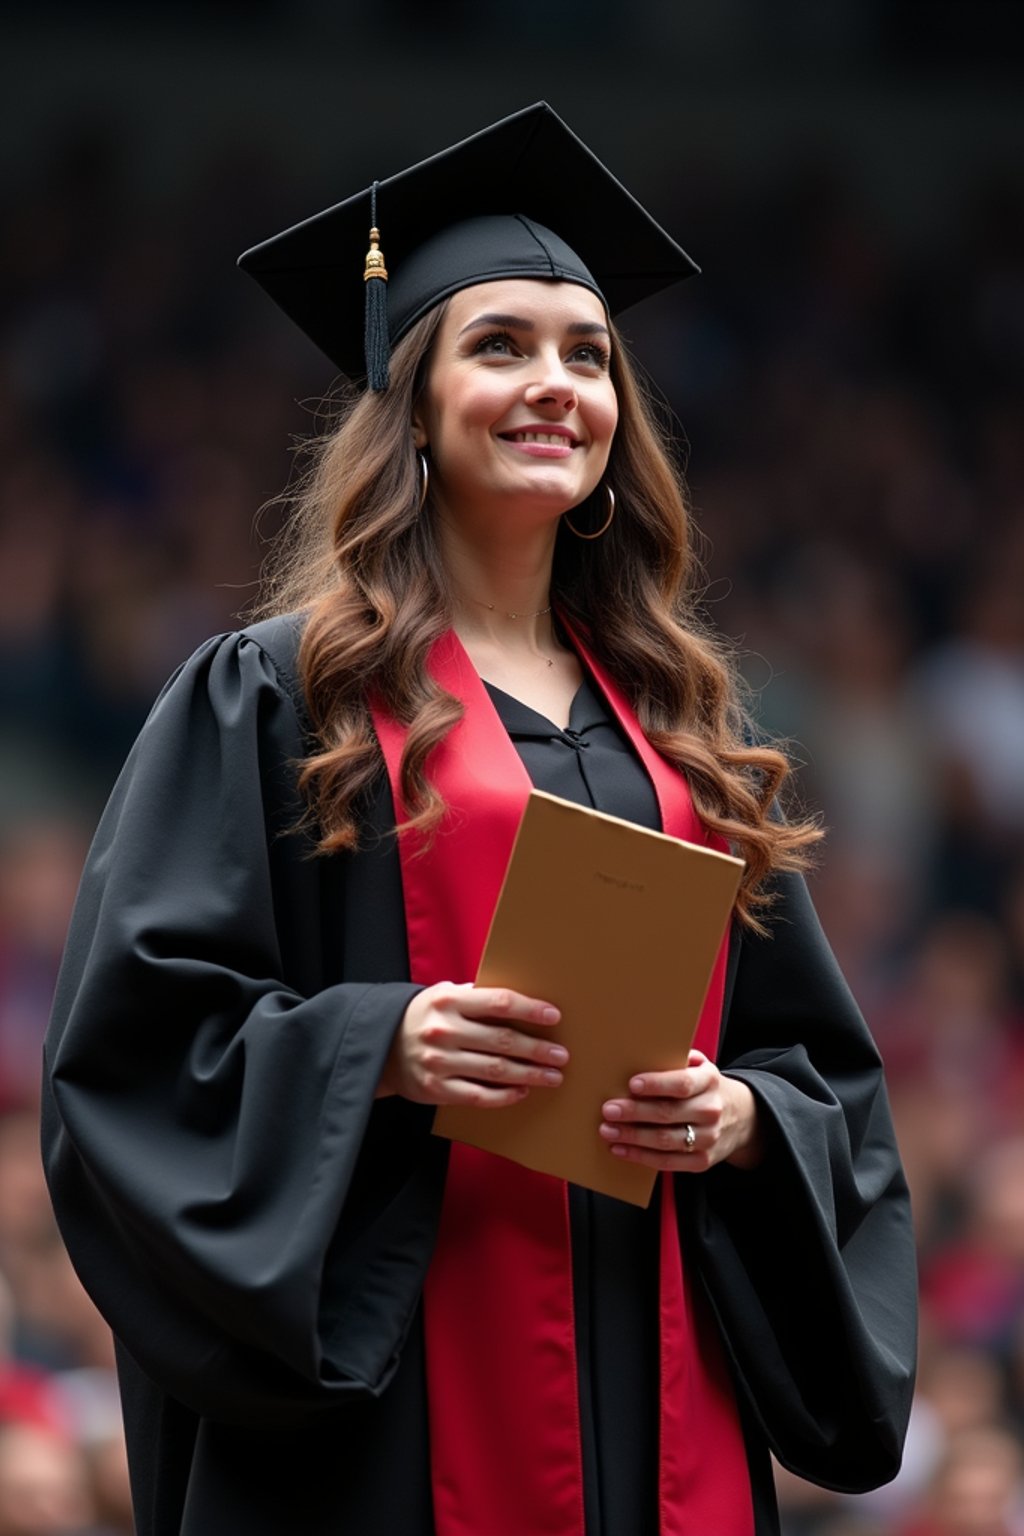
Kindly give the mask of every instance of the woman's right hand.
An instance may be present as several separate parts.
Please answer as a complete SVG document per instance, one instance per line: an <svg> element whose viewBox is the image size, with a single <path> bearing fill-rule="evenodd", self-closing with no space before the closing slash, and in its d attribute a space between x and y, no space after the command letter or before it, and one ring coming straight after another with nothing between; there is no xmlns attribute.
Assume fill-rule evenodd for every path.
<svg viewBox="0 0 1024 1536"><path fill-rule="evenodd" d="M551 1005L505 988L491 988L442 982L421 991L407 1007L397 1031L380 1080L377 1097L397 1094L418 1103L471 1105L496 1109L520 1102L533 1087L558 1087L569 1054L564 1047L526 1033L516 1026L523 1023L551 1027L559 1022L560 1012Z"/></svg>

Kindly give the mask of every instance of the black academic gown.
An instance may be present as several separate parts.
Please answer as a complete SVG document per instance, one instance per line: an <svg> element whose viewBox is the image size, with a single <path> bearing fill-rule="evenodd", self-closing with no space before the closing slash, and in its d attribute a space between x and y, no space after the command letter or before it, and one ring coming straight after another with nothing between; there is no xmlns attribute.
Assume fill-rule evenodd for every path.
<svg viewBox="0 0 1024 1536"><path fill-rule="evenodd" d="M374 1536L429 1533L430 1494L419 1299L440 1210L448 1147L430 1134L430 1109L372 1095L397 1025L410 998L400 878L386 781L367 802L368 831L359 854L315 859L300 832L294 765L308 749L295 669L296 622L280 618L204 644L162 693L114 791L86 867L47 1041L42 1136L54 1205L75 1266L116 1334L139 1536ZM704 1283L733 1367L750 1453L759 1536L777 1530L766 1460L769 1445L796 1472L841 1490L868 1488L895 1474L913 1385L914 1239L876 1051L824 940L801 880L781 876L770 938L733 934L720 1063L757 1095L770 1150L751 1174L724 1167L679 1181L683 1248Z"/></svg>

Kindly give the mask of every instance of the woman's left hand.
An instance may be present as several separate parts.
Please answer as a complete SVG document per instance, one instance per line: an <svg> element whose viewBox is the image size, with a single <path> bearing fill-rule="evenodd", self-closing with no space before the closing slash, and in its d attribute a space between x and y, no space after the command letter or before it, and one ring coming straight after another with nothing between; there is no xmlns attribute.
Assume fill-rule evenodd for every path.
<svg viewBox="0 0 1024 1536"><path fill-rule="evenodd" d="M763 1157L756 1098L744 1082L723 1075L702 1052L691 1050L686 1068L638 1074L629 1081L630 1095L606 1101L602 1107L603 1120L599 1132L615 1156L661 1170L685 1173L703 1172L724 1160L744 1169L756 1166Z"/></svg>

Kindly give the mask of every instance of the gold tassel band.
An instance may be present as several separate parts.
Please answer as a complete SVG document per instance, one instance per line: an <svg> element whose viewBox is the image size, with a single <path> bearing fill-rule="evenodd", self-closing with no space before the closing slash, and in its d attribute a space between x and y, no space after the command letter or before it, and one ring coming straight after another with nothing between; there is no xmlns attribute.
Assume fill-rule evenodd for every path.
<svg viewBox="0 0 1024 1536"><path fill-rule="evenodd" d="M379 278L386 282L388 277L383 254L379 248L380 233L378 228L374 227L370 230L370 246L365 259L364 281L373 278Z"/></svg>

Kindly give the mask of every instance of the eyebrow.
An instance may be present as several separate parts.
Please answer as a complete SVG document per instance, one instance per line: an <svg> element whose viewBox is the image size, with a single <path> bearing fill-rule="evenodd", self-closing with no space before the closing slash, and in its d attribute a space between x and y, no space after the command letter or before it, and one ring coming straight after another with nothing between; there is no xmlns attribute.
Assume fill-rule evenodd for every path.
<svg viewBox="0 0 1024 1536"><path fill-rule="evenodd" d="M471 330L485 325L496 326L511 330L532 331L536 328L533 321L523 317L500 313L485 313L476 317L461 329L460 336ZM598 322L580 321L569 324L566 328L567 333L573 335L587 335L600 334L611 336L608 327Z"/></svg>

